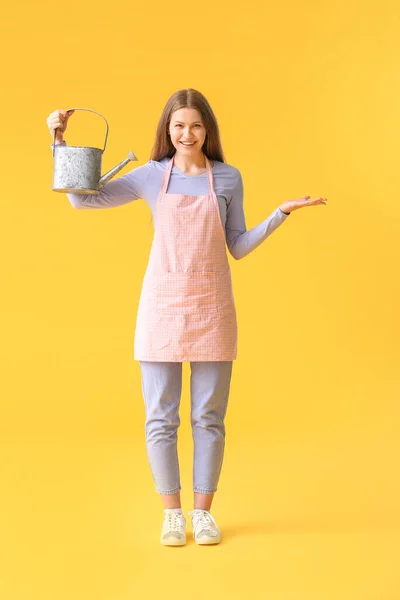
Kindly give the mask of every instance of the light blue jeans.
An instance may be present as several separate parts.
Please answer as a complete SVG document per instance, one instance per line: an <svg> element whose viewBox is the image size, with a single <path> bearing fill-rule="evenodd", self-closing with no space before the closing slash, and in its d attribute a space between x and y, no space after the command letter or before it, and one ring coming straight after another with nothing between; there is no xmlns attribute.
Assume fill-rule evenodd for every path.
<svg viewBox="0 0 400 600"><path fill-rule="evenodd" d="M226 414L232 371L232 361L215 361L211 362L191 362L190 394L191 398L191 423L194 446L193 469L193 491L208 494L216 492L222 465L225 445L225 430L224 419ZM182 362L154 362L140 361L142 380L142 389L146 412L145 431L147 453L156 489L159 494L172 494L181 490L177 445L177 431L180 424L179 410L182 386Z"/></svg>

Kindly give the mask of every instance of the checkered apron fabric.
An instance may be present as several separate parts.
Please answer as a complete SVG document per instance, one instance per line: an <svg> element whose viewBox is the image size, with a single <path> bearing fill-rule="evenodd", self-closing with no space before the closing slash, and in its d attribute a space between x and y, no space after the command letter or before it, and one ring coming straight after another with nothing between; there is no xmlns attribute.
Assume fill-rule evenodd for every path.
<svg viewBox="0 0 400 600"><path fill-rule="evenodd" d="M141 361L183 362L188 361L231 361L237 358L237 322L230 270L226 249L225 233L221 222L218 203L214 188L213 174L210 162L206 157L209 193L199 196L167 193L174 158L171 159L165 171L156 207L156 225L148 263L142 286L137 315L134 344L134 359Z"/></svg>

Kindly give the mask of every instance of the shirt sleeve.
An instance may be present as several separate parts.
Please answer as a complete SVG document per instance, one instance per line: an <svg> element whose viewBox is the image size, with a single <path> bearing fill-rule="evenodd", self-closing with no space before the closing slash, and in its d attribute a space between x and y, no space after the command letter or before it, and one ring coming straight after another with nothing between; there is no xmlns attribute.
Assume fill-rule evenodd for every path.
<svg viewBox="0 0 400 600"><path fill-rule="evenodd" d="M150 161L141 167L137 167L126 174L116 179L111 180L101 187L98 194L76 194L68 193L66 194L73 208L80 209L101 209L117 207L123 205L140 198L144 197L145 190L151 167ZM63 141L61 145L65 146L67 142Z"/></svg>
<svg viewBox="0 0 400 600"><path fill-rule="evenodd" d="M227 244L230 254L236 259L240 259L245 257L256 248L274 231L287 219L290 213L285 213L278 207L272 212L268 218L258 225L247 231L243 206L244 188L241 174L238 169L238 177L230 203L227 209L226 228L226 236Z"/></svg>

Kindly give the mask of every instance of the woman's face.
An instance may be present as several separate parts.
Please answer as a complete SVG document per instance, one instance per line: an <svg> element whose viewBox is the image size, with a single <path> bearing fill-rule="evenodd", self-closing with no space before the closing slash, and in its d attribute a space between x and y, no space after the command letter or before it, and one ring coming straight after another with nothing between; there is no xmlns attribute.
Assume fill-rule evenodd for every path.
<svg viewBox="0 0 400 600"><path fill-rule="evenodd" d="M206 130L202 120L201 114L197 109L189 108L182 108L173 113L168 129L172 143L178 152L187 156L193 156L200 152L205 140L206 134Z"/></svg>

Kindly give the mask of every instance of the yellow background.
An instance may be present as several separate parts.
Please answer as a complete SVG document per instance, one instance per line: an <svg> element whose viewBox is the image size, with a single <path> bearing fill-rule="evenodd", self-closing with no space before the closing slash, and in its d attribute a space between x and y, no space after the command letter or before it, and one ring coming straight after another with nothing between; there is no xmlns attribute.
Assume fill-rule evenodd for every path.
<svg viewBox="0 0 400 600"><path fill-rule="evenodd" d="M18 1L2 8L0 47L2 55L1 134L1 390L0 597L9 600L122 600L155 596L165 598L230 598L394 600L400 597L399 554L399 279L398 194L400 10L396 1L327 1L166 3ZM254 252L239 262L230 257L239 322L239 347L226 419L227 433L224 464L212 511L223 533L221 545L201 548L191 540L192 456L188 389L189 365L185 363L179 439L183 508L187 518L188 545L178 549L159 545L163 506L154 489L146 453L139 363L133 360L133 334L140 291L153 233L149 209L143 199L113 210L74 211L66 196L51 191L53 164L46 118L56 108L87 107L105 114L111 129L103 162L103 173L134 151L139 158L117 176L147 162L162 109L173 91L192 86L206 95L218 118L227 162L239 168L243 176L247 228L257 225L285 200L307 195L328 197L327 205L298 209ZM69 144L103 146L104 121L91 113L75 112L65 137Z"/></svg>

